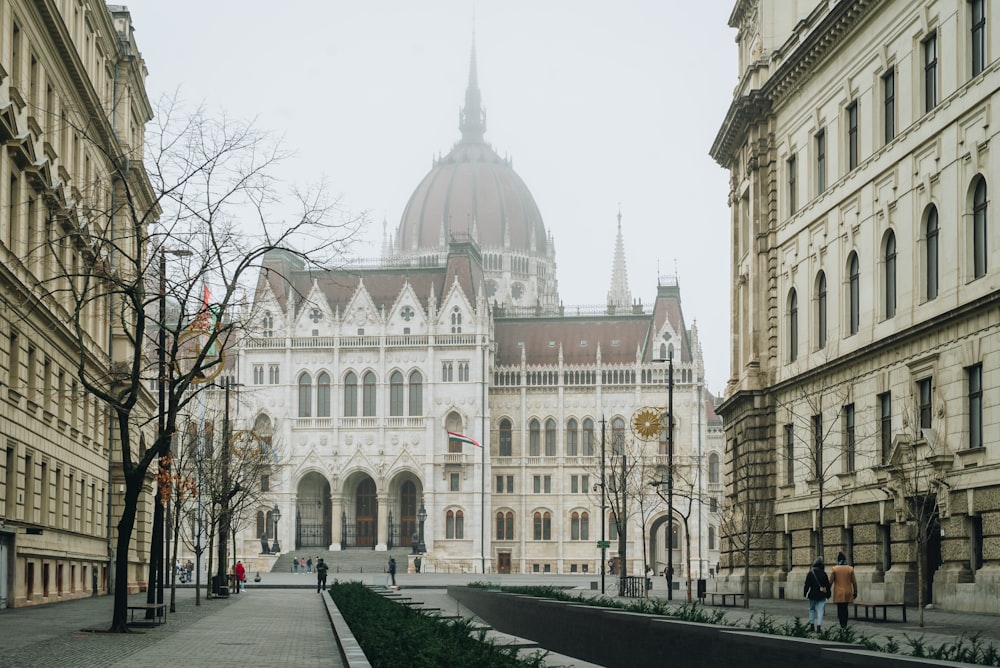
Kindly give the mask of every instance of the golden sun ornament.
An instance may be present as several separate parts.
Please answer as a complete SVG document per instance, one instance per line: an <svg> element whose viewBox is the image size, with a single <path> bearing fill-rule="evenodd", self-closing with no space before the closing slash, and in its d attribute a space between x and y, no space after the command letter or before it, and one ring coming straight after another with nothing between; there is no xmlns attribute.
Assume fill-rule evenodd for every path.
<svg viewBox="0 0 1000 668"><path fill-rule="evenodd" d="M660 430L660 416L659 412L651 408L642 408L633 415L632 422L632 427L637 436L645 440L649 440L657 436Z"/></svg>

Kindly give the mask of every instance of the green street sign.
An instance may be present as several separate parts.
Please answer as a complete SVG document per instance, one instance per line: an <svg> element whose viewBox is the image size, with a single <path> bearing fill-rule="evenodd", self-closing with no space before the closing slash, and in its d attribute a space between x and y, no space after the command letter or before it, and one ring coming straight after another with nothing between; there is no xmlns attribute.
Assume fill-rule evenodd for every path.
<svg viewBox="0 0 1000 668"><path fill-rule="evenodd" d="M610 548L610 541L598 541L596 546L600 549L606 549Z"/></svg>

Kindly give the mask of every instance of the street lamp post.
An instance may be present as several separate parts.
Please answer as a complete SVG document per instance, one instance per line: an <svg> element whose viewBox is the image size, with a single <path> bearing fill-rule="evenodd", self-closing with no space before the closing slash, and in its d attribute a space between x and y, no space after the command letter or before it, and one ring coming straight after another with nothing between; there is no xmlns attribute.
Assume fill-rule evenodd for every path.
<svg viewBox="0 0 1000 668"><path fill-rule="evenodd" d="M417 515L419 526L419 537L417 551L421 554L425 553L426 549L424 539L424 524L427 517L427 512L422 500Z"/></svg>
<svg viewBox="0 0 1000 668"><path fill-rule="evenodd" d="M668 469L667 484L668 506L668 535L667 539L668 555L667 573L668 587L668 600L672 600L673 582L673 544L674 528L673 505L673 455L674 451L673 440L673 346L668 344L668 431L667 435L668 451Z"/></svg>
<svg viewBox="0 0 1000 668"><path fill-rule="evenodd" d="M274 535L273 538L273 544L271 548L272 554L278 554L280 551L280 547L278 539L278 523L281 517L280 509L276 504L272 510L273 526Z"/></svg>

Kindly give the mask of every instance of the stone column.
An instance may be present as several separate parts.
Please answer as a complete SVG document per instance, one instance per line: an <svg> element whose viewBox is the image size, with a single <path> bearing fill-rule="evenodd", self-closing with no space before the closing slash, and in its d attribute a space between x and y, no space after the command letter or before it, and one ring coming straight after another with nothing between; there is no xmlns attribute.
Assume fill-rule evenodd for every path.
<svg viewBox="0 0 1000 668"><path fill-rule="evenodd" d="M377 551L387 551L388 535L389 508L388 495L380 493L377 497L377 543L375 549Z"/></svg>
<svg viewBox="0 0 1000 668"><path fill-rule="evenodd" d="M332 543L329 548L332 551L338 551L342 550L342 519L343 505L340 493L332 493L331 498Z"/></svg>

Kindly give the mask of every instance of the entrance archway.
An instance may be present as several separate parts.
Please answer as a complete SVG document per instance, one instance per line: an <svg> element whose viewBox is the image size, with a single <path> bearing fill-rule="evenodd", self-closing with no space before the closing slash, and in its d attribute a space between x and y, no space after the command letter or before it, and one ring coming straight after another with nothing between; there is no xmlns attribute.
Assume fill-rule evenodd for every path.
<svg viewBox="0 0 1000 668"><path fill-rule="evenodd" d="M298 498L296 513L296 548L319 547L327 549L332 541L332 513L329 482L318 473L310 472L304 476L299 483L297 492Z"/></svg>
<svg viewBox="0 0 1000 668"><path fill-rule="evenodd" d="M359 484L356 491L355 501L356 515L355 520L356 546L373 547L377 542L378 509L377 496L375 483L370 477L366 477Z"/></svg>

